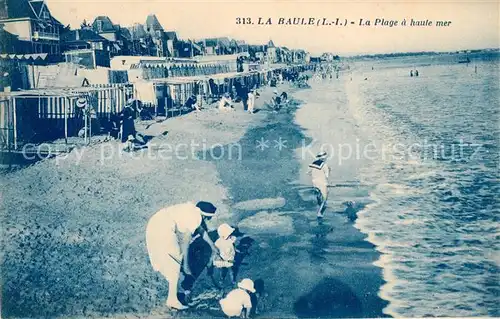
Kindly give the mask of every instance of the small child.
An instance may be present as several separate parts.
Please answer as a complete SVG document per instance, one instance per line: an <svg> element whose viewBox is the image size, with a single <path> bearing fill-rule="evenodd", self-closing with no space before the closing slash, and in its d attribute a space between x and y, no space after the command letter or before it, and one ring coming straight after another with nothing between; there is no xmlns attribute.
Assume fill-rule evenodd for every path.
<svg viewBox="0 0 500 319"><path fill-rule="evenodd" d="M202 109L203 105L203 98L202 94L198 94L196 97L196 101L195 108L198 112L199 111Z"/></svg>
<svg viewBox="0 0 500 319"><path fill-rule="evenodd" d="M223 280L229 271L230 278L232 283L235 284L234 268L234 264L235 256L237 251L235 247L236 237L232 235L236 229L225 223L219 226L217 230L219 237L215 243L215 245L219 250L219 254L213 262L213 265L217 268L221 268L221 279Z"/></svg>
<svg viewBox="0 0 500 319"><path fill-rule="evenodd" d="M222 310L229 318L234 317L249 318L252 308L252 304L251 297L250 293L254 294L256 291L254 287L254 282L250 279L247 278L238 283L238 288L231 291L226 297L219 301Z"/></svg>
<svg viewBox="0 0 500 319"><path fill-rule="evenodd" d="M234 110L233 106L232 105L232 100L230 97L229 93L225 93L221 98L219 102L218 109L221 110L227 111L230 110Z"/></svg>

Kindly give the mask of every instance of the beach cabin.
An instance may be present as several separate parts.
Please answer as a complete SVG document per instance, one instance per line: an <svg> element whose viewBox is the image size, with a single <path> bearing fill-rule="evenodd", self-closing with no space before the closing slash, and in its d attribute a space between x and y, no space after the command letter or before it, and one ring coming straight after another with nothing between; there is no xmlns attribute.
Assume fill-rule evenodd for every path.
<svg viewBox="0 0 500 319"><path fill-rule="evenodd" d="M18 150L28 143L41 143L61 138L76 136L79 130L83 128L85 124L84 110L78 106L78 100L84 99L98 122L105 126L113 114L121 112L127 100L133 97L133 90L131 85L123 84L105 85L93 87L62 88L42 89L0 93L0 149Z"/></svg>

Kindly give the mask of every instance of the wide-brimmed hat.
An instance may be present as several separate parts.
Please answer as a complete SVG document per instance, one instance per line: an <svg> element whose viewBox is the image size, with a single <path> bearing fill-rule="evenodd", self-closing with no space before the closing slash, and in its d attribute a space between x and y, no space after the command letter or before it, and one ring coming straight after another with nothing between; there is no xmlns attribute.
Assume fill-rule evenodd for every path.
<svg viewBox="0 0 500 319"><path fill-rule="evenodd" d="M274 94L278 94L278 91L276 90L273 91Z"/></svg>
<svg viewBox="0 0 500 319"><path fill-rule="evenodd" d="M235 230L236 229L225 223L223 224L222 224L218 227L217 232L220 238L226 239L234 233Z"/></svg>
<svg viewBox="0 0 500 319"><path fill-rule="evenodd" d="M323 158L327 156L328 155L327 152L323 151L319 152L316 156L316 158Z"/></svg>
<svg viewBox="0 0 500 319"><path fill-rule="evenodd" d="M238 283L238 287L245 290L249 291L253 293L257 292L256 291L254 287L254 283L251 279L245 278Z"/></svg>
<svg viewBox="0 0 500 319"><path fill-rule="evenodd" d="M203 201L201 201L196 204L196 205L200 210L201 211L201 215L209 217L213 217L214 216L217 209L212 203Z"/></svg>

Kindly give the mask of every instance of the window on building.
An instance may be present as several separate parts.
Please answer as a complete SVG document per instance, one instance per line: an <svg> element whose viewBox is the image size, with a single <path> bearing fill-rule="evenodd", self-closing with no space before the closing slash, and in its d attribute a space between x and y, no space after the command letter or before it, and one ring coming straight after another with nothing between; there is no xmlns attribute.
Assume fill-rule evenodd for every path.
<svg viewBox="0 0 500 319"><path fill-rule="evenodd" d="M103 22L98 20L97 23L97 30L99 33L102 32L103 28Z"/></svg>

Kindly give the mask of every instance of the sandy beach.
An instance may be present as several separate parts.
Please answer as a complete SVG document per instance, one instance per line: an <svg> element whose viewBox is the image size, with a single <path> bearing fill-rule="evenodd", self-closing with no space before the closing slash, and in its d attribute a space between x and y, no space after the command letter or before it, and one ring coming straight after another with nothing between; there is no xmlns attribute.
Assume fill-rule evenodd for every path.
<svg viewBox="0 0 500 319"><path fill-rule="evenodd" d="M70 154L39 162L29 167L1 176L2 194L2 243L3 317L10 317L141 317L164 318L172 315L163 307L168 287L166 281L155 273L150 266L145 245L145 227L149 217L162 207L188 201L209 200L218 207L217 217L211 223L212 229L223 221L236 225L254 242L238 276L263 280L267 297L259 302L259 315L266 317L380 317L385 303L376 295L382 282L380 269L371 264L379 258L375 250L342 214L327 213L324 223L318 224L315 213L316 206L302 175L306 162L297 158L297 149L311 139L295 121L296 106L305 102L296 100L278 113L269 112L262 104L272 96L272 88L264 88L256 106L262 110L252 115L242 112L240 102L234 112L221 112L213 108L156 123L140 123L138 130L153 137L147 150L121 154L119 142L108 142L74 150ZM200 301L194 310L173 314L177 317L218 316L213 288L203 273L195 285L192 296ZM335 179L340 183L353 181L348 174ZM342 210L341 202L333 202L329 210ZM268 141L267 147L258 148L258 141ZM284 84L279 89L296 93ZM300 185L305 186L305 191L299 191Z"/></svg>

